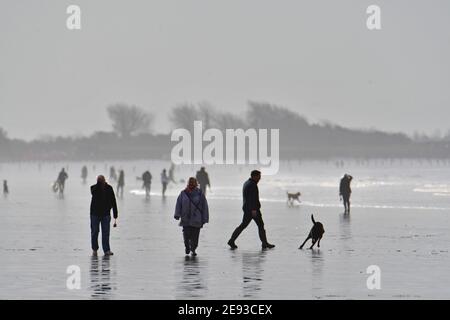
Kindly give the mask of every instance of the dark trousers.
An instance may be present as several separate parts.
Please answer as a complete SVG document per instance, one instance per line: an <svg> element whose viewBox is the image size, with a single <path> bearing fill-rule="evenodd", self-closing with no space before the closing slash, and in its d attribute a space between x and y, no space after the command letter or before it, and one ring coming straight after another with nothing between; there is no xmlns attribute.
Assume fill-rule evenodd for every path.
<svg viewBox="0 0 450 320"><path fill-rule="evenodd" d="M150 193L151 188L151 184L144 184L144 186L146 195L147 197Z"/></svg>
<svg viewBox="0 0 450 320"><path fill-rule="evenodd" d="M110 226L111 216L109 215L103 216L91 215L91 244L92 250L96 251L99 249L98 240L98 235L100 231L100 226L101 224L102 240L102 248L105 253L110 251L109 237L110 233Z"/></svg>
<svg viewBox="0 0 450 320"><path fill-rule="evenodd" d="M350 208L350 194L342 194L343 201L344 203L344 207L347 212Z"/></svg>
<svg viewBox="0 0 450 320"><path fill-rule="evenodd" d="M58 184L59 189L59 193L62 194L64 193L65 185L65 181L59 181Z"/></svg>
<svg viewBox="0 0 450 320"><path fill-rule="evenodd" d="M183 229L183 234L184 242L186 249L193 250L195 250L198 246L200 229L201 228L189 226L184 226Z"/></svg>
<svg viewBox="0 0 450 320"><path fill-rule="evenodd" d="M237 239L240 234L249 224L252 220L254 220L258 227L258 231L260 240L261 240L262 244L266 244L267 243L266 232L264 228L264 221L263 221L261 212L258 210L256 215L254 218L251 212L252 211L244 211L243 219L241 224L236 228L231 237L231 241L233 242Z"/></svg>

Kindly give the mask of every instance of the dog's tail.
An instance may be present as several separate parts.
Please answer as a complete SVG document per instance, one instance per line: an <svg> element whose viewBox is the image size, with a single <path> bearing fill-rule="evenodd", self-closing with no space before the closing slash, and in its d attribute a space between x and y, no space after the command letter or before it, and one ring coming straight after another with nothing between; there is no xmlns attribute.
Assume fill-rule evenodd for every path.
<svg viewBox="0 0 450 320"><path fill-rule="evenodd" d="M311 214L311 219L314 225L316 223L314 219L313 214Z"/></svg>

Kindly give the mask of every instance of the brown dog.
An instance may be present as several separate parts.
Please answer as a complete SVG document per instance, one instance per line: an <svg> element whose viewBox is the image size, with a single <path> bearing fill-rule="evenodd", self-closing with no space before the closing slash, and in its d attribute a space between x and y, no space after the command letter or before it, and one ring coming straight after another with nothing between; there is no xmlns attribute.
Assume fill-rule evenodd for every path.
<svg viewBox="0 0 450 320"><path fill-rule="evenodd" d="M310 248L311 250L317 241L317 246L320 247L320 241L325 231L322 223L318 222L315 221L313 215L311 215L311 218L313 223L313 227L312 227L308 236L303 243L298 249L302 249L306 242L310 239L312 239L312 244Z"/></svg>
<svg viewBox="0 0 450 320"><path fill-rule="evenodd" d="M288 205L293 205L294 200L296 200L299 202L297 203L302 203L301 202L299 198L301 194L300 192L295 193L291 193L287 192L287 199L288 197L287 201Z"/></svg>

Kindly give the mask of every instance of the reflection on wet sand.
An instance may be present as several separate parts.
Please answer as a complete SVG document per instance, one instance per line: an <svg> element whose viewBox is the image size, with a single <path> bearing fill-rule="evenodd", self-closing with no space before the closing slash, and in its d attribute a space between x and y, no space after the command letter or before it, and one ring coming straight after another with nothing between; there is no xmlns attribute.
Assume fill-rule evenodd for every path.
<svg viewBox="0 0 450 320"><path fill-rule="evenodd" d="M114 284L111 280L111 260L112 258L108 256L96 257L91 257L90 278L90 283L91 297L94 298L106 299L111 298L112 291L116 289Z"/></svg>
<svg viewBox="0 0 450 320"><path fill-rule="evenodd" d="M341 213L343 214L340 214L339 224L340 234L340 239L351 239L352 236L351 231L350 214L346 213Z"/></svg>
<svg viewBox="0 0 450 320"><path fill-rule="evenodd" d="M316 277L320 278L322 276L324 263L323 254L321 250L317 248L311 250L311 254L312 272L313 278Z"/></svg>
<svg viewBox="0 0 450 320"><path fill-rule="evenodd" d="M263 282L263 276L264 270L263 265L266 259L267 254L267 250L263 250L255 252L242 252L242 260L243 280L242 284L243 294L244 298L257 298L262 286Z"/></svg>
<svg viewBox="0 0 450 320"><path fill-rule="evenodd" d="M311 265L312 274L311 281L311 287L312 291L311 293L315 298L319 299L323 297L324 291L327 288L324 285L323 281L324 253L320 249L316 248L311 250L310 249Z"/></svg>
<svg viewBox="0 0 450 320"><path fill-rule="evenodd" d="M206 279L207 275L205 272L207 268L206 260L200 260L198 257L186 256L183 258L182 265L183 266L182 279L178 283L177 295L179 299L196 298L206 298L207 294L207 290Z"/></svg>

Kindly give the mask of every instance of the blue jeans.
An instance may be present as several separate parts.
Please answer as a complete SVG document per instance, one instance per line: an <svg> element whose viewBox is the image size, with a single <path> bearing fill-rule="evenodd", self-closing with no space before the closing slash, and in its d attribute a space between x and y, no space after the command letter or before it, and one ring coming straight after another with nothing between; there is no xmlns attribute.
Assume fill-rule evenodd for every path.
<svg viewBox="0 0 450 320"><path fill-rule="evenodd" d="M100 229L101 224L102 240L102 248L105 253L110 251L109 237L110 233L110 228L111 216L109 215L104 216L90 215L91 225L91 242L92 250L96 251L99 249L98 240L98 236Z"/></svg>

